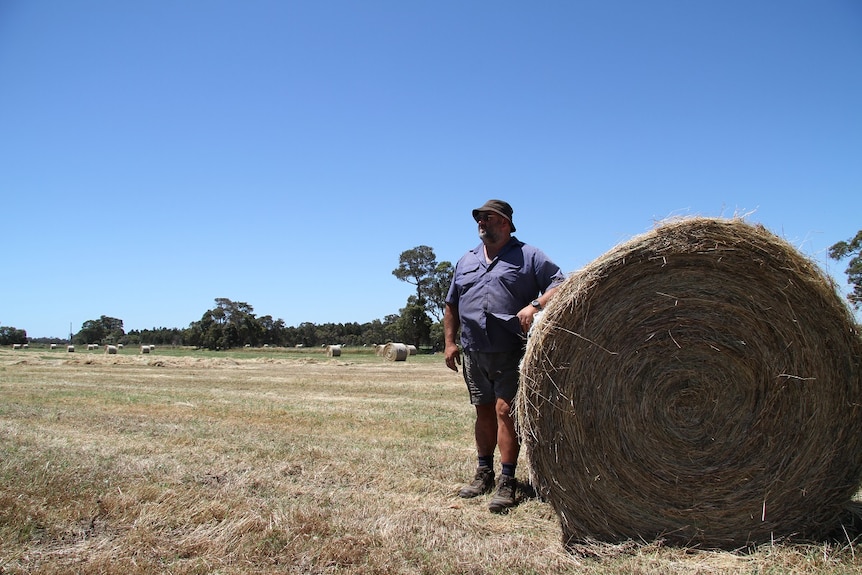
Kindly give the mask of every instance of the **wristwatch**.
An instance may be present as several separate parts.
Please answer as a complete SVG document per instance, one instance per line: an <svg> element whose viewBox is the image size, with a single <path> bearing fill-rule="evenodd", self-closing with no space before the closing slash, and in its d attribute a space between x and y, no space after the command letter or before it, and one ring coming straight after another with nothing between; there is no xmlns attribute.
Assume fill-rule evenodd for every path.
<svg viewBox="0 0 862 575"><path fill-rule="evenodd" d="M542 306L538 299L534 299L531 303L531 305L538 309L536 310L541 310L542 308Z"/></svg>

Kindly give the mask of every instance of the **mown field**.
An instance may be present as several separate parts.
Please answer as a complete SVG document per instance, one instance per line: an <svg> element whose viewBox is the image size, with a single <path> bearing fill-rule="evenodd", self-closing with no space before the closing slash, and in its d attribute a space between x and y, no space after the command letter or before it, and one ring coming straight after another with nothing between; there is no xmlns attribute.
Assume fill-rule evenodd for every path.
<svg viewBox="0 0 862 575"><path fill-rule="evenodd" d="M223 353L160 349L143 356L136 347L111 356L101 352L31 349L0 351L0 573L89 574L421 573L426 574L584 573L588 574L745 573L849 574L862 572L862 549L854 542L777 543L735 553L670 547L656 541L591 546L583 556L570 554L561 547L558 520L548 503L528 497L506 515L491 515L486 508L489 496L463 501L455 493L474 471L473 413L460 375L446 369L441 356L417 355L404 362L388 362L368 351L346 349L341 357L331 358L320 350L254 349ZM518 477L527 476L523 460Z"/></svg>

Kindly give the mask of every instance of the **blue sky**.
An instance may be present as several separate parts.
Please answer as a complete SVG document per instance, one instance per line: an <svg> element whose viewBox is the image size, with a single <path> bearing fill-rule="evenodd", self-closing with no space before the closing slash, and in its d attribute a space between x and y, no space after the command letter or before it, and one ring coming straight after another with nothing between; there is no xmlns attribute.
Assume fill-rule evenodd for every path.
<svg viewBox="0 0 862 575"><path fill-rule="evenodd" d="M786 238L845 286L844 263L827 260L826 249L862 230L862 4L856 0L768 0L436 1L90 0L0 0L0 219L4 244L0 261L0 324L26 330L31 337L61 337L103 314L124 320L125 330L189 326L221 297L250 303L257 314L283 319L286 324L371 321L399 311L414 288L392 276L401 252L419 245L432 246L439 261L454 261L479 242L469 211L493 197L511 202L519 239L538 246L569 273L669 216L741 216Z"/></svg>

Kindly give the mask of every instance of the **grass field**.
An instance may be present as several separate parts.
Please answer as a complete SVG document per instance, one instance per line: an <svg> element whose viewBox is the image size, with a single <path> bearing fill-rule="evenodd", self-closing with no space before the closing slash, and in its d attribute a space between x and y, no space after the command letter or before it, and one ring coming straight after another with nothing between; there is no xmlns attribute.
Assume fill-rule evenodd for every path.
<svg viewBox="0 0 862 575"><path fill-rule="evenodd" d="M505 516L488 513L488 497L461 501L455 493L475 467L472 433L473 412L460 376L446 369L441 356L414 355L405 362L388 362L372 353L346 349L340 358L329 358L320 350L240 350L225 353L160 349L143 356L136 347L112 356L99 352L0 349L0 573L89 574L421 573L426 574L583 573L656 575L670 573L846 574L862 572L862 549L854 543L773 544L738 553L668 547L656 541L591 547L584 557L563 551L557 517L547 503L527 498Z"/></svg>

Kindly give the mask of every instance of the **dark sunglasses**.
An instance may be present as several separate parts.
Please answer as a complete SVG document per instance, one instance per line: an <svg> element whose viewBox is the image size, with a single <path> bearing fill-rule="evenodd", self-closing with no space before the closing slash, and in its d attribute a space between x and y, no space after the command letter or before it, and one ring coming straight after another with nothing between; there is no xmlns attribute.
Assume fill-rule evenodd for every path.
<svg viewBox="0 0 862 575"><path fill-rule="evenodd" d="M486 213L481 213L476 216L476 222L487 222L491 220L492 218L497 216L498 215L492 212L484 212Z"/></svg>

